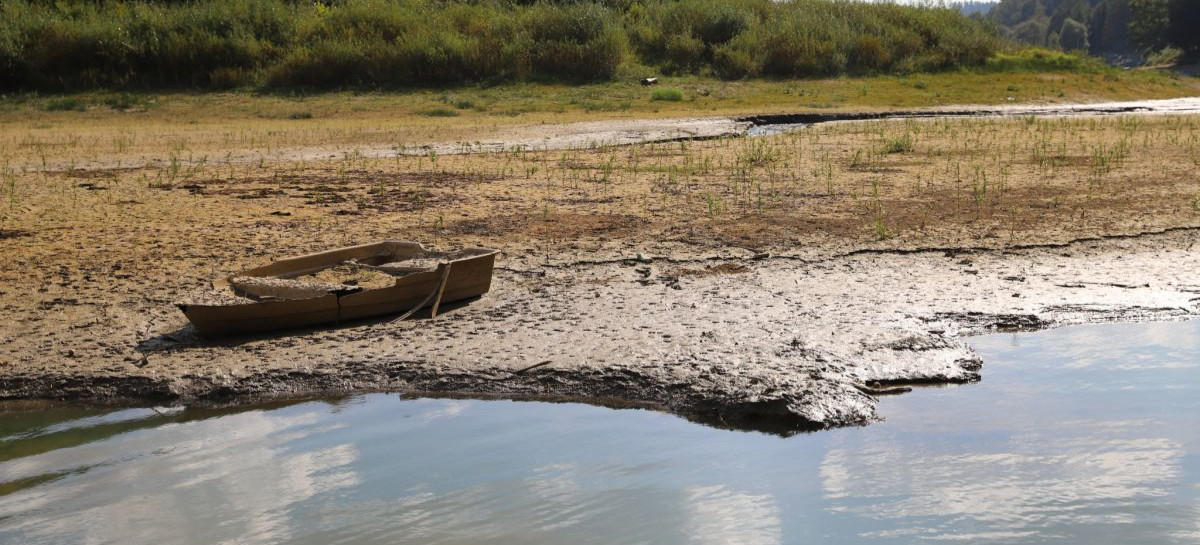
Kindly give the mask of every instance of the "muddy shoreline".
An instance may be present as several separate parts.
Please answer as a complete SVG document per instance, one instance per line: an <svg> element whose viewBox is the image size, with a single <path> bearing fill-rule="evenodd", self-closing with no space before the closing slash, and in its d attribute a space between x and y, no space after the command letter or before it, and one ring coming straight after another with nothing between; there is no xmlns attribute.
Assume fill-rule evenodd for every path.
<svg viewBox="0 0 1200 545"><path fill-rule="evenodd" d="M808 125L820 123L864 121L891 119L916 119L939 118L1025 116L1094 116L1138 114L1145 115L1174 115L1200 112L1200 99L1196 98L1078 104L1018 105L952 107L876 111L787 113L752 115L737 117L738 121L749 123L755 128L773 125Z"/></svg>
<svg viewBox="0 0 1200 545"><path fill-rule="evenodd" d="M94 403L224 404L370 391L427 395L575 401L659 409L709 424L782 433L871 423L879 396L903 393L908 384L986 380L986 369L964 338L987 331L1037 329L1073 323L1194 318L1200 313L1200 181L1196 174L1197 116L1028 123L1023 121L911 123L853 123L882 117L1161 114L1200 112L1200 99L1068 106L1023 106L788 117L617 120L510 128L494 136L507 144L457 143L440 159L380 141L338 160L347 150L267 144L269 158L231 140L220 169L173 169L105 168L127 151L60 154L74 166L55 173L54 160L11 173L0 241L7 259L0 271L0 399L55 399ZM482 245L502 250L491 293L438 315L396 323L385 319L272 335L214 340L200 338L173 305L221 275L289 256L388 238L420 240L437 249ZM775 122L791 127L819 121L847 123L793 134L785 128L757 139L720 139ZM536 141L576 149L570 153L502 152L517 143ZM131 152L143 158L164 157L151 141ZM710 139L692 144L641 144L666 139Z"/></svg>
<svg viewBox="0 0 1200 545"><path fill-rule="evenodd" d="M197 337L179 316L170 315L144 335L122 365L91 372L63 372L46 365L0 374L0 399L42 398L97 403L224 404L369 391L394 391L408 394L572 401L660 409L706 424L783 433L875 422L877 397L896 392L890 387L912 383L962 383L986 378L985 365L966 344L965 336L988 331L1034 329L1089 322L1186 319L1200 315L1200 227L1183 227L1156 233L1132 234L1010 248L938 248L856 251L822 258L793 255L697 256L673 260L653 258L542 265L502 258L492 293L454 308L441 317L394 324L384 321L349 324L333 329L213 341ZM70 357L87 357L83 342L65 352Z"/></svg>

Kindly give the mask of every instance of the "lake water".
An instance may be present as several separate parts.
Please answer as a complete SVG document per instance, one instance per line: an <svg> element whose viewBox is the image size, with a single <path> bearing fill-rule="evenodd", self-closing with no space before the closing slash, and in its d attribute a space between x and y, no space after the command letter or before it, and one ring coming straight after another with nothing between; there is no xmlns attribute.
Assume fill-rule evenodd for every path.
<svg viewBox="0 0 1200 545"><path fill-rule="evenodd" d="M560 404L401 398L384 394L226 410L91 410L68 407L9 406L0 415L0 544L380 543L625 544L693 543L734 544L819 543L1200 543L1200 322L1097 325L971 339L986 361L983 383L924 389L882 401L883 424L784 437L709 428L661 413Z"/></svg>

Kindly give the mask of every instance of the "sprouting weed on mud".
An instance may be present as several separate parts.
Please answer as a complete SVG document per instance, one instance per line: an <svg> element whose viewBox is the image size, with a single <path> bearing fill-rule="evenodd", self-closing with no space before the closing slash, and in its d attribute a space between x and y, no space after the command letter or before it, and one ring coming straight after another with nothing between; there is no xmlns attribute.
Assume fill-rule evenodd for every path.
<svg viewBox="0 0 1200 545"><path fill-rule="evenodd" d="M709 217L714 217L720 214L724 208L720 198L710 192L706 192L704 195Z"/></svg>
<svg viewBox="0 0 1200 545"><path fill-rule="evenodd" d="M3 185L6 191L9 203L10 210L15 208L17 200L16 177L15 172L6 165L2 170L4 179Z"/></svg>
<svg viewBox="0 0 1200 545"><path fill-rule="evenodd" d="M972 185L972 193L974 201L976 205L982 204L987 197L988 193L989 185L988 175L986 170L980 167L976 167Z"/></svg>
<svg viewBox="0 0 1200 545"><path fill-rule="evenodd" d="M740 149L737 155L737 159L739 163L747 167L761 167L769 165L779 161L781 157L781 153L772 143L769 139L763 138L746 139L746 144Z"/></svg>
<svg viewBox="0 0 1200 545"><path fill-rule="evenodd" d="M883 143L881 153L886 154L894 154L910 152L914 150L914 142L912 136L907 133L900 137L886 139Z"/></svg>

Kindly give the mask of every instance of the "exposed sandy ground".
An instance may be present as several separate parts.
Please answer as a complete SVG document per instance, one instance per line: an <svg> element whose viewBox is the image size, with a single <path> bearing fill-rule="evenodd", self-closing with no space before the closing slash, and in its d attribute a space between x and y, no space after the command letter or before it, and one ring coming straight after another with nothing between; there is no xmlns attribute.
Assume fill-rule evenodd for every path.
<svg viewBox="0 0 1200 545"><path fill-rule="evenodd" d="M1073 104L951 106L902 110L883 109L848 112L777 113L761 115L653 118L627 117L592 121L520 123L482 127L448 127L416 135L410 134L401 142L387 142L387 133L360 135L354 144L315 143L301 136L280 137L277 143L269 136L248 136L251 146L232 147L233 138L226 132L222 144L216 144L214 135L197 134L197 149L190 149L188 141L165 126L147 135L152 139L176 140L175 151L153 155L139 154L137 145L121 143L120 136L112 136L119 153L109 148L97 155L76 152L65 156L51 152L48 160L45 148L72 147L87 138L98 141L103 138L91 132L43 141L31 137L20 146L36 153L15 153L11 162L25 170L49 171L179 167L226 164L318 162L352 157L373 159L417 156L469 154L493 154L505 152L583 150L636 144L699 140L774 133L804 123L916 118L1054 116L1167 115L1200 114L1200 97ZM460 136L451 141L447 135Z"/></svg>
<svg viewBox="0 0 1200 545"><path fill-rule="evenodd" d="M1196 314L1200 288L1200 180L1197 151L1200 119L1192 115L1091 119L985 119L881 121L827 125L778 136L557 151L379 158L344 153L334 160L276 160L139 167L4 170L0 277L0 397L221 399L369 389L563 399L656 406L712 423L789 430L870 422L877 396L896 383L976 380L982 364L958 337L992 327L1036 327L1081 321L1180 318ZM431 320L362 323L275 336L212 341L197 338L172 304L218 276L272 259L386 237L418 240L439 248L479 243L504 250L491 294ZM71 161L71 149L59 149L47 161ZM118 153L162 153L150 145ZM111 158L94 152L96 165Z"/></svg>

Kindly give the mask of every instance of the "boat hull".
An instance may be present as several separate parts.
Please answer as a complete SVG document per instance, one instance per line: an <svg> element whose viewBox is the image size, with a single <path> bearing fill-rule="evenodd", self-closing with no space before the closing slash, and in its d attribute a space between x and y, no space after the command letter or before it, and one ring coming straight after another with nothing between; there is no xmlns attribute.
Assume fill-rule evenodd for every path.
<svg viewBox="0 0 1200 545"><path fill-rule="evenodd" d="M341 322L407 312L416 309L479 297L490 290L496 250L470 249L467 256L443 263L436 269L414 273L398 278L392 287L324 294L317 297L227 305L183 304L178 306L202 336L226 336L334 324ZM234 275L218 282L226 284L235 276L267 276L290 278L340 264L352 259L367 260L386 255L393 259L424 252L424 248L415 243L386 241L378 243L324 252L281 261Z"/></svg>

